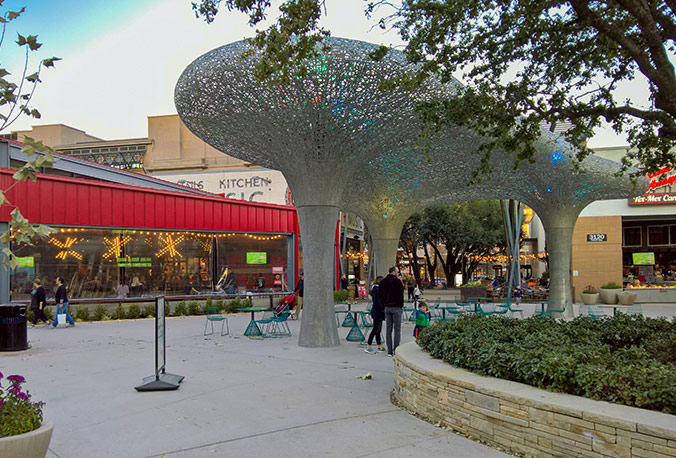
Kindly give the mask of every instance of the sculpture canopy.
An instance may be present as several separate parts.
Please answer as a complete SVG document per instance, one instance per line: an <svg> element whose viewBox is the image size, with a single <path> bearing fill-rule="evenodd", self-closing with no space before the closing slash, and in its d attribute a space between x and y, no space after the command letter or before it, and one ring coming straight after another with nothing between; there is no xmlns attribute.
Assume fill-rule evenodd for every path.
<svg viewBox="0 0 676 458"><path fill-rule="evenodd" d="M189 65L176 83L175 102L179 115L188 128L208 144L232 156L281 171L289 183L298 211L303 239L305 266L305 303L299 345L314 347L339 345L333 313L333 240L339 208L347 208L360 214L376 237L386 241L380 250L394 253L403 223L415 210L441 203L492 198L510 198L525 202L541 216L545 226L559 227L562 217L571 232L580 210L596 199L627 197L633 193L628 180L613 177L620 165L590 156L583 164L588 174L572 174L570 160L573 147L544 131L534 165L524 162L514 170L512 157L501 151L492 155L493 178L468 187L468 180L479 163L479 156L471 154L483 139L460 126L443 129L431 141L426 155L419 146L420 122L414 111L419 101L442 99L458 89L458 81L443 84L431 79L417 89L380 89L383 81L413 74L417 67L407 62L402 52L390 51L384 59L376 62L368 56L378 46L358 41L330 38L330 50L310 62L308 75L283 86L262 83L253 78L251 60L240 56L250 47L243 41L220 47L202 56ZM561 301L570 297L570 291L561 291Z"/></svg>

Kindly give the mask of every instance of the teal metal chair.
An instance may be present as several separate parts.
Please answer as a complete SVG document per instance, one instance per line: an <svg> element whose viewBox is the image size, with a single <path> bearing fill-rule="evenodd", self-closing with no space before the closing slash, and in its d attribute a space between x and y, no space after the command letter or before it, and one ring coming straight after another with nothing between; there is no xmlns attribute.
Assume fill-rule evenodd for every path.
<svg viewBox="0 0 676 458"><path fill-rule="evenodd" d="M513 308L510 300L507 300L507 302L503 304L495 304L499 311L500 309L500 314L505 314L513 318L518 313L522 319L524 318L523 309Z"/></svg>
<svg viewBox="0 0 676 458"><path fill-rule="evenodd" d="M580 316L587 316L595 320L604 318L607 316L603 310L599 306L595 304L589 305L580 305Z"/></svg>
<svg viewBox="0 0 676 458"><path fill-rule="evenodd" d="M624 313L628 315L643 315L642 305L640 304L635 303L631 305L622 313Z"/></svg>
<svg viewBox="0 0 676 458"><path fill-rule="evenodd" d="M271 324L273 319L275 315L274 309L271 309L264 312L263 316L258 320L254 320L257 325L258 325L264 336L269 333ZM284 308L288 310L288 306Z"/></svg>
<svg viewBox="0 0 676 458"><path fill-rule="evenodd" d="M214 333L214 329L213 322L221 322L222 326L221 332L221 336L228 335L229 333L229 327L227 317L222 315L218 307L208 307L206 311L206 320L205 325L204 336L210 335ZM211 325L211 332L207 334L207 329L210 323ZM224 329L227 329L225 333L224 334Z"/></svg>
<svg viewBox="0 0 676 458"><path fill-rule="evenodd" d="M276 337L291 336L292 334L288 325L287 321L289 317L290 312L288 306L281 311L278 316L273 316L270 324L270 328L265 334L271 337Z"/></svg>
<svg viewBox="0 0 676 458"><path fill-rule="evenodd" d="M561 309L555 309L549 310L545 307L543 305L542 310L536 310L534 314L534 316L542 316L546 317L555 318L557 313L558 314L563 314L566 310L568 306L568 301L566 301L563 308Z"/></svg>

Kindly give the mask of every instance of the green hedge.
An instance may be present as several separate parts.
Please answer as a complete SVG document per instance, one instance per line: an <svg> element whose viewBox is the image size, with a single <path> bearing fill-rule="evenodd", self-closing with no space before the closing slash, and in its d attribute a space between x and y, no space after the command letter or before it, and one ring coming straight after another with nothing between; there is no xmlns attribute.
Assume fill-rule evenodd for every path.
<svg viewBox="0 0 676 458"><path fill-rule="evenodd" d="M648 409L676 414L676 320L655 319L620 314L600 320L583 317L567 322L537 317L521 320L504 317L462 316L453 322L438 323L425 330L419 338L419 345L432 356L479 374L525 383L539 388Z"/></svg>

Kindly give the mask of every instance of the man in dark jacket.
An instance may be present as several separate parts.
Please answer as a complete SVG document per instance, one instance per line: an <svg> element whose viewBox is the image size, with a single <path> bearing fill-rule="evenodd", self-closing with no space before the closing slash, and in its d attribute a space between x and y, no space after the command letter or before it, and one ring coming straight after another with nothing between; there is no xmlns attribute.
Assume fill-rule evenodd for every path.
<svg viewBox="0 0 676 458"><path fill-rule="evenodd" d="M31 292L31 309L33 313L32 328L38 323L38 320L45 322L49 326L49 322L44 312L44 308L46 305L46 294L45 290L42 286L40 280L36 278L33 283L33 288Z"/></svg>
<svg viewBox="0 0 676 458"><path fill-rule="evenodd" d="M386 321L386 340L388 356L394 356L394 351L400 342L401 330L401 324L404 296L404 285L397 276L398 272L397 266L389 268L389 274L380 282L379 291L380 300L384 306ZM391 335L394 329L394 341Z"/></svg>
<svg viewBox="0 0 676 458"><path fill-rule="evenodd" d="M296 318L298 318L300 314L303 303L304 283L304 275L302 271L299 274L299 279L295 288L294 291L298 293L298 297L296 307Z"/></svg>

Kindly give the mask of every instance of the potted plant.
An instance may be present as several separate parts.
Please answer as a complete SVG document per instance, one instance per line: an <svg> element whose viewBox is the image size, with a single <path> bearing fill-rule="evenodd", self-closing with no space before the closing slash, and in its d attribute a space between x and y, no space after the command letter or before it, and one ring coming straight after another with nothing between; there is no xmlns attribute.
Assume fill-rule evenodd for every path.
<svg viewBox="0 0 676 458"><path fill-rule="evenodd" d="M599 297L600 295L597 289L592 285L587 285L581 294L581 300L585 305L589 305L598 303Z"/></svg>
<svg viewBox="0 0 676 458"><path fill-rule="evenodd" d="M3 376L0 372L0 457L44 458L47 452L54 425L50 422L43 421L43 402L31 402L29 393L23 391L21 385L26 381L22 375L9 375L3 385Z"/></svg>
<svg viewBox="0 0 676 458"><path fill-rule="evenodd" d="M617 293L622 287L618 284L613 282L609 282L609 283L602 285L600 289L600 296L603 302L607 304L617 304Z"/></svg>
<svg viewBox="0 0 676 458"><path fill-rule="evenodd" d="M618 303L622 305L631 305L635 302L637 298L637 294L634 292L628 291L624 290L626 291L621 291L617 293L617 295Z"/></svg>
<svg viewBox="0 0 676 458"><path fill-rule="evenodd" d="M465 284L460 287L461 301L466 301L472 298L482 297L486 297L487 295L486 285L480 280L471 281Z"/></svg>

